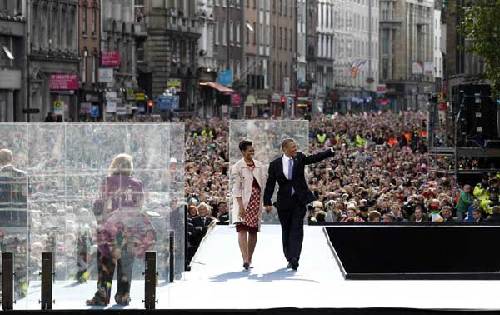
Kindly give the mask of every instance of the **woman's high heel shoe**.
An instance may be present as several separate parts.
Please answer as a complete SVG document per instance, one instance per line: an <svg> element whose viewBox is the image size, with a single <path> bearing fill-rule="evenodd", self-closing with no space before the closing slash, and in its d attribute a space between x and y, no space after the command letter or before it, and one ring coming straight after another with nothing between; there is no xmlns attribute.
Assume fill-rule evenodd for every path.
<svg viewBox="0 0 500 315"><path fill-rule="evenodd" d="M243 265L243 268L248 271L250 268L250 264L245 262Z"/></svg>

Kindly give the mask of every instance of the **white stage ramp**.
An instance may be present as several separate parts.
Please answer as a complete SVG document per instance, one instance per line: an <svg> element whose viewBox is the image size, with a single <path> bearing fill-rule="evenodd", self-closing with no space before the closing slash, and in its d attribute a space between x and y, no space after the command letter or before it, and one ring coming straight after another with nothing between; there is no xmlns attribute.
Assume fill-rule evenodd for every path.
<svg viewBox="0 0 500 315"><path fill-rule="evenodd" d="M250 272L243 271L235 228L230 226L217 226L205 240L194 259L191 272L185 274L184 279L168 286L168 302L159 294L160 302L157 308L190 309L261 309L286 307L307 308L333 308L400 307L434 309L489 309L500 310L500 300L497 295L500 290L500 282L496 281L360 281L344 280L333 256L322 227L306 227L300 266L297 272L285 270L286 262L281 251L281 227L273 225L265 225L260 233L253 263L254 267ZM429 244L423 244L423 246L440 246Z"/></svg>
<svg viewBox="0 0 500 315"><path fill-rule="evenodd" d="M182 279L172 284L160 283L157 289L158 309L263 309L289 307L300 308L345 308L396 307L430 309L465 309L500 310L500 283L496 281L366 281L344 280L333 256L322 227L313 227L305 226L305 235L300 266L297 272L285 269L286 263L281 250L281 229L279 225L264 225L260 234L253 262L254 268L249 272L243 271L235 228L231 226L217 226L211 231L202 244L192 263L192 271L184 274ZM85 299L90 298L95 290L95 281L80 286L69 283L55 282L54 287L55 309L90 309L84 305ZM142 281L135 280L131 291L132 304L124 309L143 309L144 286ZM30 295L27 299L18 302L14 309L39 309L39 296ZM441 245L423 244L423 246L439 246ZM111 304L108 308L121 308Z"/></svg>

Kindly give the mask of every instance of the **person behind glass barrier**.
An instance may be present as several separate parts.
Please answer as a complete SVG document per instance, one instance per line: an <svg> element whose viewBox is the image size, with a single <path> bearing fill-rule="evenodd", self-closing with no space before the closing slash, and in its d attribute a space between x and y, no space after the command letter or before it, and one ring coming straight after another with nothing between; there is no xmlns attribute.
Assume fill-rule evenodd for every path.
<svg viewBox="0 0 500 315"><path fill-rule="evenodd" d="M143 185L142 181L132 176L133 170L132 156L125 154L119 154L112 161L106 178L101 188L101 197L94 202L93 210L98 223L97 242L97 260L98 278L97 291L92 299L87 301L87 305L103 306L109 304L113 274L116 266L117 270L117 292L115 296L116 303L120 305L128 305L130 301L130 290L134 257L143 257L145 252L154 245L155 233L149 220L141 211L144 200Z"/></svg>
<svg viewBox="0 0 500 315"><path fill-rule="evenodd" d="M219 222L224 223L228 223L229 221L229 216L227 202L223 201L222 201L218 203L218 213L217 218Z"/></svg>
<svg viewBox="0 0 500 315"><path fill-rule="evenodd" d="M298 269L300 256L302 248L303 234L303 222L307 211L306 205L316 200L315 196L309 189L305 179L304 170L306 165L315 164L335 155L332 147L320 153L308 156L298 151L298 147L296 143L293 139L285 139L280 146L284 154L270 163L268 170L268 179L265 187L264 200L264 204L267 212L272 211L272 196L277 182L278 184L277 202L276 204L279 218L282 229L282 242L284 255L288 262L287 267L295 271Z"/></svg>
<svg viewBox="0 0 500 315"><path fill-rule="evenodd" d="M201 241L207 232L209 227L215 224L215 220L211 215L211 209L209 205L205 202L201 202L197 207L198 211L198 216L192 218L192 223L194 228L193 237L195 246L198 247Z"/></svg>
<svg viewBox="0 0 500 315"><path fill-rule="evenodd" d="M27 274L27 259L26 255L28 251L27 236L26 232L19 233L18 231L28 227L27 203L28 189L28 181L27 174L23 171L16 168L13 164L13 154L11 150L7 149L0 149L0 228L3 232L2 248L2 252L12 252L14 256L14 270L16 275L14 286L14 295L16 299L21 298L26 296L28 283Z"/></svg>
<svg viewBox="0 0 500 315"><path fill-rule="evenodd" d="M254 158L255 150L251 141L244 140L239 143L239 149L242 155L241 159L233 165L231 172L233 183L232 191L233 199L232 216L238 235L238 241L243 261L243 268L248 271L251 267L253 255L257 241L257 234L260 229L262 218L263 203L262 201L264 188L267 178L265 165Z"/></svg>

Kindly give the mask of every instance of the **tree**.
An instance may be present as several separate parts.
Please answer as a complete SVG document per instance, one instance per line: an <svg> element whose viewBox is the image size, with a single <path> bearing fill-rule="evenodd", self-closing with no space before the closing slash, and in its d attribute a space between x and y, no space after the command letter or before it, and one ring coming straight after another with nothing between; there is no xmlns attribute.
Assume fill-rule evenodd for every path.
<svg viewBox="0 0 500 315"><path fill-rule="evenodd" d="M491 83L494 95L500 96L500 0L472 0L471 6L464 8L464 14L462 22L459 26L461 32L467 39L468 43L465 49L483 58L485 63L485 76Z"/></svg>

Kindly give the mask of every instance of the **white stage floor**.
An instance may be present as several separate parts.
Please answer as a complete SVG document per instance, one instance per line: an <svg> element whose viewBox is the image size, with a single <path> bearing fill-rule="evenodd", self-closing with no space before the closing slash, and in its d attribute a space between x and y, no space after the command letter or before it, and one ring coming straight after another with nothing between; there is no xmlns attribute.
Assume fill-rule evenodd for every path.
<svg viewBox="0 0 500 315"><path fill-rule="evenodd" d="M397 307L430 309L467 309L500 310L500 300L497 295L500 290L500 281L362 281L344 280L329 247L325 236L321 227L305 227L305 235L300 266L297 272L285 270L286 262L281 251L281 233L280 226L264 226L259 236L253 264L254 268L249 272L243 271L241 257L239 252L235 228L230 226L217 226L204 241L192 263L192 271L185 274L182 280L167 285L162 284L157 289L158 309L261 309L286 307L307 308L338 308ZM54 289L55 309L86 309L84 301L91 296L95 289L95 283L73 286L69 283L56 283ZM144 288L142 281L134 281L131 295L133 300L128 308L143 309ZM39 295L18 302L15 309L39 309ZM427 243L422 246L435 246Z"/></svg>

